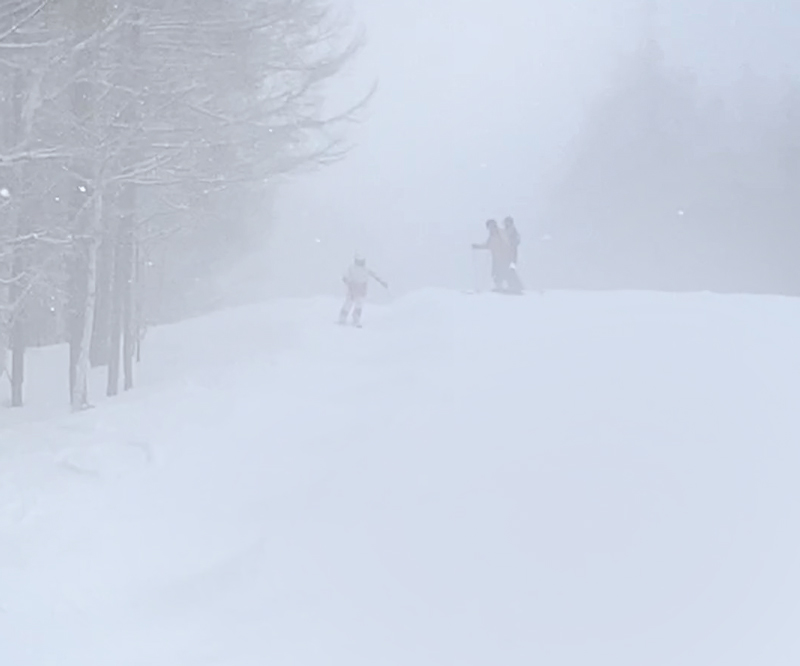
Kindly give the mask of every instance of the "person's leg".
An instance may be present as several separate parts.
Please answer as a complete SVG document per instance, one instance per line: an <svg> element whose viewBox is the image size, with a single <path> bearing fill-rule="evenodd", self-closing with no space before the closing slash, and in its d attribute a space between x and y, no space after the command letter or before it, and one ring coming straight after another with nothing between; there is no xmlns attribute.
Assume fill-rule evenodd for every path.
<svg viewBox="0 0 800 666"><path fill-rule="evenodd" d="M500 264L497 260L493 258L492 267L492 278L494 285L494 291L501 291L503 287L504 279L503 271Z"/></svg>
<svg viewBox="0 0 800 666"><path fill-rule="evenodd" d="M516 293L521 293L523 290L523 286L516 270L515 266L510 266L507 275L507 282L509 291Z"/></svg>
<svg viewBox="0 0 800 666"><path fill-rule="evenodd" d="M353 305L353 299L350 293L348 292L344 303L340 311L339 319L339 323L345 324L348 316Z"/></svg>
<svg viewBox="0 0 800 666"><path fill-rule="evenodd" d="M353 299L353 315L352 319L354 325L360 325L364 299L360 294Z"/></svg>
<svg viewBox="0 0 800 666"><path fill-rule="evenodd" d="M508 263L504 262L500 263L498 262L493 271L493 276L495 284L495 289L498 291L504 291L510 288L510 275L511 269Z"/></svg>

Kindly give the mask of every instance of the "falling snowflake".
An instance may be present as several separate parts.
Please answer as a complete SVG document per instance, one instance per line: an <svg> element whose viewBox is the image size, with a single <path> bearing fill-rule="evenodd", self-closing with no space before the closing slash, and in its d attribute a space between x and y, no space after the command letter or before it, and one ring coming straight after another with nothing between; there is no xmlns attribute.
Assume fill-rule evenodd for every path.
<svg viewBox="0 0 800 666"><path fill-rule="evenodd" d="M10 191L6 188L1 188L0 191L0 197L6 198L10 198Z"/></svg>

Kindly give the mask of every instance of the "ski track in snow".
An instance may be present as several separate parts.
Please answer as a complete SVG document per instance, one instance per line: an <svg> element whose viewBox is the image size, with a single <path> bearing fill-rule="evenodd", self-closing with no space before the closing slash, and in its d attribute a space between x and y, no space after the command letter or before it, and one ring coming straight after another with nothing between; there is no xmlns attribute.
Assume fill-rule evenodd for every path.
<svg viewBox="0 0 800 666"><path fill-rule="evenodd" d="M329 299L282 302L239 308L150 332L137 390L80 415L66 415L56 380L64 350L36 350L30 360L30 410L0 413L0 663L18 666L246 666L258 664L642 666L777 666L800 663L800 417L798 410L800 303L790 299L742 296L554 293L513 298L490 294L471 296L432 290L409 295L389 306L367 306L363 330L333 325L338 303ZM103 374L94 375L93 396L101 395Z"/></svg>

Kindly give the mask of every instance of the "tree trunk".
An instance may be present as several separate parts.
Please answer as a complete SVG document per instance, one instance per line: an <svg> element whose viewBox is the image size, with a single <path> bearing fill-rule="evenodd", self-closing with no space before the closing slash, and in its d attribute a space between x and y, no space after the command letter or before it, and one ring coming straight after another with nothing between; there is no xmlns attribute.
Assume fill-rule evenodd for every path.
<svg viewBox="0 0 800 666"><path fill-rule="evenodd" d="M83 325L83 320L85 297L86 253L86 249L82 247L75 247L70 262L69 270L70 276L69 280L68 323L69 358L69 399L71 404L76 391L77 369Z"/></svg>
<svg viewBox="0 0 800 666"><path fill-rule="evenodd" d="M132 225L132 214L125 213L118 226L115 240L113 257L114 275L112 294L107 395L113 396L118 394L120 367L120 352L122 352L125 378L124 385L126 391L132 387L131 304L133 265ZM130 211L133 194L132 186L127 185L123 191L122 201L126 209Z"/></svg>
<svg viewBox="0 0 800 666"><path fill-rule="evenodd" d="M26 249L20 245L13 249L12 270L12 284L8 292L13 309L11 316L10 344L12 356L11 378L11 407L23 407L24 366L26 341L24 318L25 285L23 281L27 262L25 255ZM9 145L15 145L22 140L22 102L24 87L24 72L18 69L14 76L12 91L12 102L11 117L8 124L9 134L8 139ZM26 219L22 201L18 200L13 205L12 214L15 218L16 231L20 236L27 231ZM21 198L25 175L23 165L13 167L13 182L17 197Z"/></svg>
<svg viewBox="0 0 800 666"><path fill-rule="evenodd" d="M113 236L102 241L98 248L97 287L94 323L90 351L90 357L91 367L99 367L108 365L113 352L111 348L111 338L114 325L115 307L114 298L116 241Z"/></svg>
<svg viewBox="0 0 800 666"><path fill-rule="evenodd" d="M79 385L78 365L80 360L87 298L87 275L89 271L89 251L85 242L75 240L69 259L68 271L69 277L68 300L69 382L69 400L74 409L81 406L87 397ZM81 213L86 201L87 194L84 180L78 176L72 183L68 224L78 236L86 233L85 219ZM71 86L71 107L76 122L83 125L91 108L92 85L80 76ZM79 76L82 71L90 69L92 56L87 48L82 48L75 54L75 71ZM76 6L76 12L89 9L81 4Z"/></svg>
<svg viewBox="0 0 800 666"><path fill-rule="evenodd" d="M10 336L10 343L12 356L11 379L11 407L23 407L23 399L24 368L26 340L24 305L22 301L24 297L24 285L21 281L25 270L25 260L23 256L24 249L18 246L14 252L14 258L12 264L12 274L16 278L9 291L11 300L14 305L12 317ZM23 226L20 219L17 226L20 232Z"/></svg>
<svg viewBox="0 0 800 666"><path fill-rule="evenodd" d="M88 380L90 369L90 349L94 320L97 290L98 246L97 230L102 229L103 205L103 198L101 178L97 177L94 182L96 187L92 228L93 236L88 241L88 245L86 253L85 280L86 289L84 302L82 327L75 366L75 379L71 399L72 411L79 411L90 406L88 400Z"/></svg>
<svg viewBox="0 0 800 666"><path fill-rule="evenodd" d="M122 311L123 315L122 327L123 333L124 391L128 391L133 388L133 360L137 336L135 319L133 310L135 301L133 297L135 274L134 264L136 255L134 247L133 233L128 233L125 238L124 254L125 262L124 288L125 288Z"/></svg>
<svg viewBox="0 0 800 666"><path fill-rule="evenodd" d="M114 396L118 395L122 328L122 317L124 285L124 259L122 249L122 239L118 237L113 246L113 282L111 290L110 317L108 351L107 396ZM121 236L121 228L116 235Z"/></svg>
<svg viewBox="0 0 800 666"><path fill-rule="evenodd" d="M123 343L124 391L133 389L133 361L134 353L138 354L138 319L134 311L135 306L134 293L136 286L138 267L138 255L135 232L137 217L137 186L133 183L126 183L122 190L123 210L122 224L124 231L122 238L123 242L121 256L124 269L121 274L121 285L124 291L121 295ZM141 15L136 10L129 27L127 52L134 89L138 89L142 83L139 69L141 53ZM126 117L129 123L134 126L138 125L140 120L140 105L130 105L126 111Z"/></svg>
<svg viewBox="0 0 800 666"><path fill-rule="evenodd" d="M12 326L11 339L12 365L11 372L11 407L23 407L23 401L24 366L26 343L24 325L21 314L19 311Z"/></svg>

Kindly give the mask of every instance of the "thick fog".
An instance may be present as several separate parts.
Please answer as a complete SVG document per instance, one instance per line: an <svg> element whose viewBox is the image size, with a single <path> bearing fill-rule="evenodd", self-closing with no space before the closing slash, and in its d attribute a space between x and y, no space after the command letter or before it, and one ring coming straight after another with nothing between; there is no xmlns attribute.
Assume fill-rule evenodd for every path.
<svg viewBox="0 0 800 666"><path fill-rule="evenodd" d="M797 0L258 0L0 0L0 666L127 666L313 664L448 666L783 666L800 663L800 499L798 299L748 294L800 295L800 7ZM487 238L487 221L516 219L519 249L511 225Z"/></svg>
<svg viewBox="0 0 800 666"><path fill-rule="evenodd" d="M737 194L736 178L715 180L720 164L708 159L752 138L751 172L740 177L757 180L773 144L786 139L763 136L787 117L781 104L798 77L800 12L792 2L684 0L657 3L640 0L564 0L559 2L412 0L401 2L362 0L353 4L354 14L366 29L368 43L345 77L333 86L334 98L352 96L377 79L379 86L363 125L352 129L353 151L344 162L298 181L282 192L267 265L280 291L325 292L338 288L338 273L358 249L401 290L425 285L462 286L474 278L469 243L483 239L485 219L513 214L523 234L521 269L528 282L555 286L767 290L791 289L787 281L761 279L771 259L762 251L730 261L729 254L749 241L747 235L727 240L725 196ZM715 189L711 206L683 183L676 185L676 171L689 178L684 157L671 162L645 145L646 137L624 136L625 119L619 115L605 145L591 145L593 127L608 97L616 96L649 38L661 49L665 77L689 77L687 107L697 111L695 119L649 92L660 112L662 128L681 131L683 143L696 142L691 182ZM597 219L609 214L621 219L637 216L636 237L659 234L658 226L715 221L706 234L735 247L717 254L703 250L695 263L675 254L658 277L634 268L619 277L608 274L619 258L648 254L630 238L608 247L605 260L589 257L579 239L593 234L602 243L605 229ZM629 149L628 140L643 154L650 152L663 183L662 195L674 187L670 201L656 201L651 183L642 195L637 169L620 163L613 151ZM723 110L730 131L711 144L707 141L707 125L720 129L709 109ZM576 154L596 161L586 178L574 177ZM614 191L616 210L593 194L594 187ZM598 175L620 167L615 183L600 183ZM567 216L564 207L582 203L583 207ZM677 243L697 244L691 232ZM719 261L721 276L708 268ZM750 282L735 276L752 273ZM774 203L776 193L763 195Z"/></svg>

